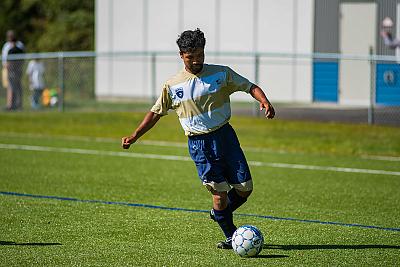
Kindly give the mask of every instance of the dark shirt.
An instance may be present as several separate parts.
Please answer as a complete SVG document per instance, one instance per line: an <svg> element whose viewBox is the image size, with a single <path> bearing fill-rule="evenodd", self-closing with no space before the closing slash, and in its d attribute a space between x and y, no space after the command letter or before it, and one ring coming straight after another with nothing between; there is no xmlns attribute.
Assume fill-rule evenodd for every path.
<svg viewBox="0 0 400 267"><path fill-rule="evenodd" d="M23 60L8 60L8 71L10 76L16 75L21 76L22 74ZM8 55L15 54L21 54L25 52L20 48L16 46L14 46L8 51Z"/></svg>

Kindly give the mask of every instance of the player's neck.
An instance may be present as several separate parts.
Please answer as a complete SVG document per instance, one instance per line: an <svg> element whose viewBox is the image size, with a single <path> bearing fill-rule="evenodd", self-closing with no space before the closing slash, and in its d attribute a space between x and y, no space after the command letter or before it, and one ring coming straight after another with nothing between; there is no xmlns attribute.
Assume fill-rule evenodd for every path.
<svg viewBox="0 0 400 267"><path fill-rule="evenodd" d="M193 71L195 70L192 70L188 69L185 65L185 71L193 75L197 75L203 72L204 68L204 65L206 64L203 64L201 69L197 70Z"/></svg>

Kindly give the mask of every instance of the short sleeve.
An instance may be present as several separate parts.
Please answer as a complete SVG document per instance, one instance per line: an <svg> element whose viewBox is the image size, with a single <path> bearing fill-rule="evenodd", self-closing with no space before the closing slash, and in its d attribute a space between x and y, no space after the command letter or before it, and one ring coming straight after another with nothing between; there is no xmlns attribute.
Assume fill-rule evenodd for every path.
<svg viewBox="0 0 400 267"><path fill-rule="evenodd" d="M154 105L151 109L151 111L155 113L163 116L168 114L168 110L171 109L172 105L172 100L169 93L169 89L168 85L164 85L163 89L161 94Z"/></svg>
<svg viewBox="0 0 400 267"><path fill-rule="evenodd" d="M248 93L249 93L251 88L253 84L246 78L240 75L231 69L232 68L227 67L227 86L228 84L230 94L231 94L237 91L242 91Z"/></svg>
<svg viewBox="0 0 400 267"><path fill-rule="evenodd" d="M33 61L30 61L28 64L26 72L27 74L31 74L33 70Z"/></svg>

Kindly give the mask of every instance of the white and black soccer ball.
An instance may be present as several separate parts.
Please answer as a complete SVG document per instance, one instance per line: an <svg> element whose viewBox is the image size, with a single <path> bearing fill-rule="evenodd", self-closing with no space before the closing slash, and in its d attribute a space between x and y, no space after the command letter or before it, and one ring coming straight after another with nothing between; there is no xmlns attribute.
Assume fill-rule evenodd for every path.
<svg viewBox="0 0 400 267"><path fill-rule="evenodd" d="M242 257L252 257L258 255L262 249L264 243L264 239L262 234L260 230L256 227L251 225L244 225L236 229L232 237L232 247L235 253Z"/></svg>

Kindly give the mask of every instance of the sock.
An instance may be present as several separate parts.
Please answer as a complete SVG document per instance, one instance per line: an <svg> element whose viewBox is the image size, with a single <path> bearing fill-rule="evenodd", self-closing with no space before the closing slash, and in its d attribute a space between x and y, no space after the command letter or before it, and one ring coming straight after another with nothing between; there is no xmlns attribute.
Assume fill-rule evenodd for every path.
<svg viewBox="0 0 400 267"><path fill-rule="evenodd" d="M247 198L244 198L239 195L233 187L228 193L228 206L231 210L232 212L234 211L247 201Z"/></svg>
<svg viewBox="0 0 400 267"><path fill-rule="evenodd" d="M226 235L227 240L231 239L233 234L237 228L236 227L233 222L233 217L232 212L228 206L226 209L222 210L215 210L214 208L214 213L215 219L224 233L225 237Z"/></svg>

